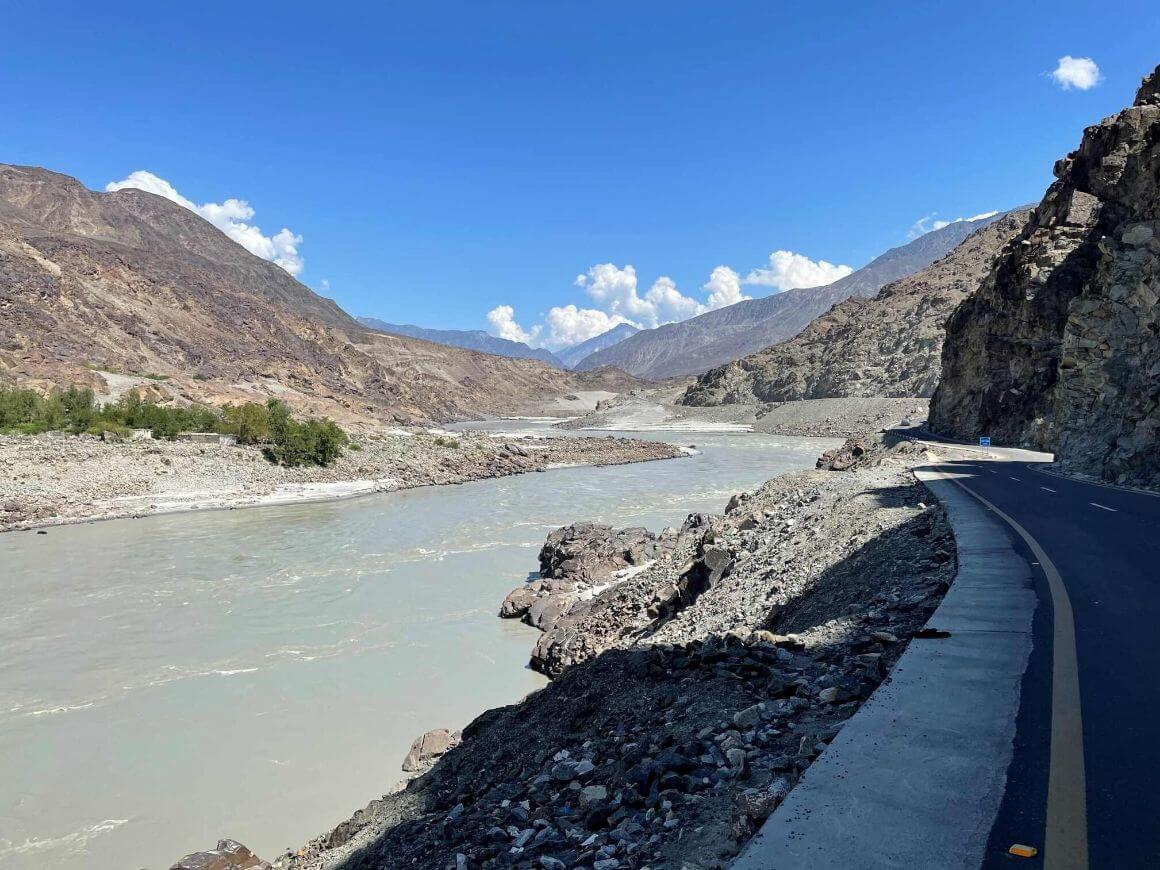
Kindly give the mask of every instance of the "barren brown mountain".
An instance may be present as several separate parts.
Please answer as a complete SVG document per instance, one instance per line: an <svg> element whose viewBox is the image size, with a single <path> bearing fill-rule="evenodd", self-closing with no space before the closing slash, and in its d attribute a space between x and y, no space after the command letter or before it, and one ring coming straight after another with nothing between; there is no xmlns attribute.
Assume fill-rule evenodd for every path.
<svg viewBox="0 0 1160 870"><path fill-rule="evenodd" d="M612 370L578 374L563 372L536 361L505 358L367 330L328 299L320 297L276 265L252 255L198 215L160 196L130 189L105 194L88 190L78 180L43 169L0 164L0 381L41 386L86 382L101 394L144 382L159 396L217 403L280 396L301 410L351 422L463 419L485 413L515 413L565 393L586 389L623 389L632 379Z"/></svg>

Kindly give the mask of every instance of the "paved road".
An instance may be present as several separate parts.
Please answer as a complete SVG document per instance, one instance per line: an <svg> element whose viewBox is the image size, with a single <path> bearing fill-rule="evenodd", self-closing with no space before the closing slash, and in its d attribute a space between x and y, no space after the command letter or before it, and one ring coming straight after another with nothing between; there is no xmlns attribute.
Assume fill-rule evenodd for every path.
<svg viewBox="0 0 1160 870"><path fill-rule="evenodd" d="M1083 483L1044 472L1043 456L1015 450L994 449L976 460L945 461L935 465L1022 529L1022 535L1008 525L1017 550L1033 565L1039 604L1034 621L1034 650L1022 685L1015 753L1001 810L992 832L986 866L1010 866L1005 850L1016 841L1040 846L1045 867L1160 868L1160 823L1155 796L1160 780L1160 496ZM1086 864L1082 852L1085 831L1076 823L1047 834L1049 807L1055 807L1058 819L1086 817ZM1066 735L1070 716L1077 737L1069 758ZM1074 639L1059 634L1074 624ZM1065 787L1077 781L1087 783L1081 790ZM1052 565L1057 572L1053 591L1050 577Z"/></svg>

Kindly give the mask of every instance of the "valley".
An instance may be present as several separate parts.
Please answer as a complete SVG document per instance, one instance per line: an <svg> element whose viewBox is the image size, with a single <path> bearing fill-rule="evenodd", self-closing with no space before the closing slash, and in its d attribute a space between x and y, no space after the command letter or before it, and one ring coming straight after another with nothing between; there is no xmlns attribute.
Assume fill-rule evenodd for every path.
<svg viewBox="0 0 1160 870"><path fill-rule="evenodd" d="M1160 76L1145 14L1109 30L1111 19L982 5L965 15L767 9L669 10L663 23L635 8L440 9L241 11L196 37L212 13L144 35L149 15L70 22L22 54L15 118L11 163L0 163L0 822L0 870L892 870L896 868L1146 870L1160 854L1151 808L1160 726L1141 676L1160 669L1160 585ZM1059 56L1061 34L1109 56ZM188 56L224 57L193 72Z"/></svg>

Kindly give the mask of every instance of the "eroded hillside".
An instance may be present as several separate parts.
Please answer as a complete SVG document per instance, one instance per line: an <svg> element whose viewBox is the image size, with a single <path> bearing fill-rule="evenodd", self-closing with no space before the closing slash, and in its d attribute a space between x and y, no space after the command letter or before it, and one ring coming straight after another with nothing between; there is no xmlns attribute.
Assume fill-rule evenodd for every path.
<svg viewBox="0 0 1160 870"><path fill-rule="evenodd" d="M315 294L276 265L254 256L191 211L153 194L130 189L109 193L92 192L73 178L41 169L0 164L0 380L39 387L82 382L104 394L128 383L149 385L154 396L220 403L279 396L299 409L349 422L444 420L520 410L572 391L621 389L631 380L618 372L565 373L533 360L509 359L366 330L331 301Z"/></svg>

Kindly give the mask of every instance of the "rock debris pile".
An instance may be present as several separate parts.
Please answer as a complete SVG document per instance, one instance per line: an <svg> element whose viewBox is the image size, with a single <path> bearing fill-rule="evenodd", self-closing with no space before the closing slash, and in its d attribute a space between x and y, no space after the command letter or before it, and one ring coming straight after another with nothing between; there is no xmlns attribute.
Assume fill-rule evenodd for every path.
<svg viewBox="0 0 1160 870"><path fill-rule="evenodd" d="M693 515L683 527L658 534L580 523L552 532L541 553L541 578L518 589L504 603L502 616L522 616L542 630L532 661L554 681L519 704L486 712L463 730L462 741L420 776L280 862L292 868L595 868L722 867L731 859L882 680L946 591L955 571L955 549L945 516L905 467L907 456L864 437L881 462L844 473L821 470L788 475L732 499L724 516Z"/></svg>

